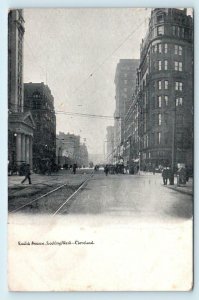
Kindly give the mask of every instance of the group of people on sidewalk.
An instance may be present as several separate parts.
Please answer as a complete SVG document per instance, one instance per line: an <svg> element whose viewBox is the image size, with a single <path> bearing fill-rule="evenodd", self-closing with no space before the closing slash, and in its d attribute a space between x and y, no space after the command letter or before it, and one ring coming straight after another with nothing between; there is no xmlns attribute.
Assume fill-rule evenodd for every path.
<svg viewBox="0 0 199 300"><path fill-rule="evenodd" d="M187 181L188 183L189 178L189 174L185 167L180 167L177 171L176 173L177 177L177 185L182 184L186 184ZM169 179L169 184L172 185L174 184L174 173L170 167L165 167L162 171L163 184L166 185L167 185Z"/></svg>
<svg viewBox="0 0 199 300"><path fill-rule="evenodd" d="M166 167L162 170L162 172L163 184L166 185L167 185L169 179L169 184L173 184L174 179L174 175L171 169L172 168Z"/></svg>

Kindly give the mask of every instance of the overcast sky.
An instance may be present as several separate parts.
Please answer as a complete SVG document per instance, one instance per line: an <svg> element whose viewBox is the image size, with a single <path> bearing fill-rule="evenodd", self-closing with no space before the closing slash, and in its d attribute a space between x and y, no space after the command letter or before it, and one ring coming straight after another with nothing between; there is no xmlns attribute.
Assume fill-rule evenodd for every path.
<svg viewBox="0 0 199 300"><path fill-rule="evenodd" d="M24 9L25 29L24 52L24 82L44 82L49 86L54 97L56 111L77 112L88 114L92 114L113 116L115 105L115 90L114 79L116 66L120 59L139 58L139 52L141 39L145 36L148 26L148 20L150 13L150 9L138 8L122 9L118 8L114 9L77 9ZM106 139L106 127L113 124L113 120L109 119L92 118L57 114L57 133L60 131L73 133L81 136L81 142L85 137L89 153L103 153L104 142ZM93 73L91 77L88 76Z"/></svg>

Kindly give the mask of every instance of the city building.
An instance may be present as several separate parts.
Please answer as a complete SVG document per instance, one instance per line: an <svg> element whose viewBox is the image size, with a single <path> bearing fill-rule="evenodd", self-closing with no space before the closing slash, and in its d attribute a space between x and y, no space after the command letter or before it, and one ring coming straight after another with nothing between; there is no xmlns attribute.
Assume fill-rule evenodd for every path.
<svg viewBox="0 0 199 300"><path fill-rule="evenodd" d="M52 95L49 87L43 83L24 83L24 104L25 110L31 111L35 124L34 136L33 141L33 167L37 168L41 161L42 160L48 160L55 163L56 157L56 119L54 107L54 99Z"/></svg>
<svg viewBox="0 0 199 300"><path fill-rule="evenodd" d="M107 130L106 141L105 140L106 146L106 162L112 164L114 161L114 157L115 153L114 152L114 126L109 126L105 129Z"/></svg>
<svg viewBox="0 0 199 300"><path fill-rule="evenodd" d="M63 165L68 164L66 165L71 165L75 163L79 166L81 165L80 152L80 136L68 133L66 134L63 132L59 132L59 133L56 137L56 162L63 167Z"/></svg>
<svg viewBox="0 0 199 300"><path fill-rule="evenodd" d="M23 49L24 31L25 33L24 25L23 12L20 8L15 10L10 10L8 17L8 157L9 165L11 168L24 162L30 164L32 169L32 143L34 126L35 126L30 110L24 110L24 103L23 80Z"/></svg>
<svg viewBox="0 0 199 300"><path fill-rule="evenodd" d="M80 166L87 167L89 166L88 156L88 152L87 147L85 143L81 144L80 145Z"/></svg>
<svg viewBox="0 0 199 300"><path fill-rule="evenodd" d="M116 161L123 157L124 141L125 117L131 103L133 92L135 88L136 82L136 71L139 65L139 59L121 59L117 65L115 77L115 89L116 93L115 97L116 105L114 116L115 119L114 124L114 148L115 152L114 154Z"/></svg>
<svg viewBox="0 0 199 300"><path fill-rule="evenodd" d="M183 163L192 167L193 159L192 153L193 151L193 20L191 16L187 15L187 9L162 8L152 9L147 36L142 40L140 52L140 62L137 81L138 80L137 100L138 106L138 133L139 137L137 141L139 147L141 168L145 169L151 166L170 165L174 168L177 163Z"/></svg>
<svg viewBox="0 0 199 300"><path fill-rule="evenodd" d="M139 159L139 146L138 125L138 98L134 95L133 95L131 104L126 114L125 115L125 120L124 141L124 149L123 153L124 161L124 165L129 167L130 168L134 167L138 163ZM135 88L135 92L136 94L136 90Z"/></svg>

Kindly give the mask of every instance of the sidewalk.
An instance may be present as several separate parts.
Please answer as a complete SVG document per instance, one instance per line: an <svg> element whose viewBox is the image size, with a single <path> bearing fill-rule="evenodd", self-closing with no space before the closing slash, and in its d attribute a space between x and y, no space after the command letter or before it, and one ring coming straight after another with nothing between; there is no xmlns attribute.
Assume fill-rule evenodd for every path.
<svg viewBox="0 0 199 300"><path fill-rule="evenodd" d="M169 185L169 184L163 187L169 188L182 193L190 195L193 195L193 178L189 178L189 181L184 185L177 186L177 177L175 177L174 180L174 185ZM157 178L156 176L159 176L160 178L161 184L162 182L162 174L160 173L155 173L154 176L152 172L148 172L140 171L140 175L142 176L147 175L147 176L149 175L153 176Z"/></svg>
<svg viewBox="0 0 199 300"><path fill-rule="evenodd" d="M69 186L78 186L91 174L75 174L75 175L61 170L57 173L52 173L52 175L46 175L34 174L36 173L31 174L31 180L32 184L30 185L29 186L28 180L23 184L21 184L21 182L24 178L24 176L15 175L9 176L8 177L8 193L10 197L15 197L22 196L26 195L26 196L39 193L42 192L46 192L64 184L66 184Z"/></svg>
<svg viewBox="0 0 199 300"><path fill-rule="evenodd" d="M177 186L177 179L175 176L174 181L174 185L168 185L164 187L166 187L182 193L190 195L193 195L193 178L190 178L188 182L184 185L181 184L180 186Z"/></svg>

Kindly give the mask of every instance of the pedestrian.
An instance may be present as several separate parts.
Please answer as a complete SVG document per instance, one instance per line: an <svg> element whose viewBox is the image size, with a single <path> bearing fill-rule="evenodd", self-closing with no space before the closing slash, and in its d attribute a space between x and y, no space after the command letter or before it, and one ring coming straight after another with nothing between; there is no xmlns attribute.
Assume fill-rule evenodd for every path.
<svg viewBox="0 0 199 300"><path fill-rule="evenodd" d="M167 176L169 180L169 184L172 185L173 185L174 181L174 175L172 170L169 166L167 169Z"/></svg>
<svg viewBox="0 0 199 300"><path fill-rule="evenodd" d="M162 172L163 182L164 185L167 185L168 176L168 172L167 168L164 168Z"/></svg>
<svg viewBox="0 0 199 300"><path fill-rule="evenodd" d="M107 164L104 169L104 171L106 175L107 176L109 172L109 169Z"/></svg>
<svg viewBox="0 0 199 300"><path fill-rule="evenodd" d="M73 164L73 173L76 174L77 165L75 164Z"/></svg>
<svg viewBox="0 0 199 300"><path fill-rule="evenodd" d="M30 165L28 163L25 168L25 177L21 183L23 184L28 178L29 184L31 184L31 179L30 175L31 175L30 169Z"/></svg>

